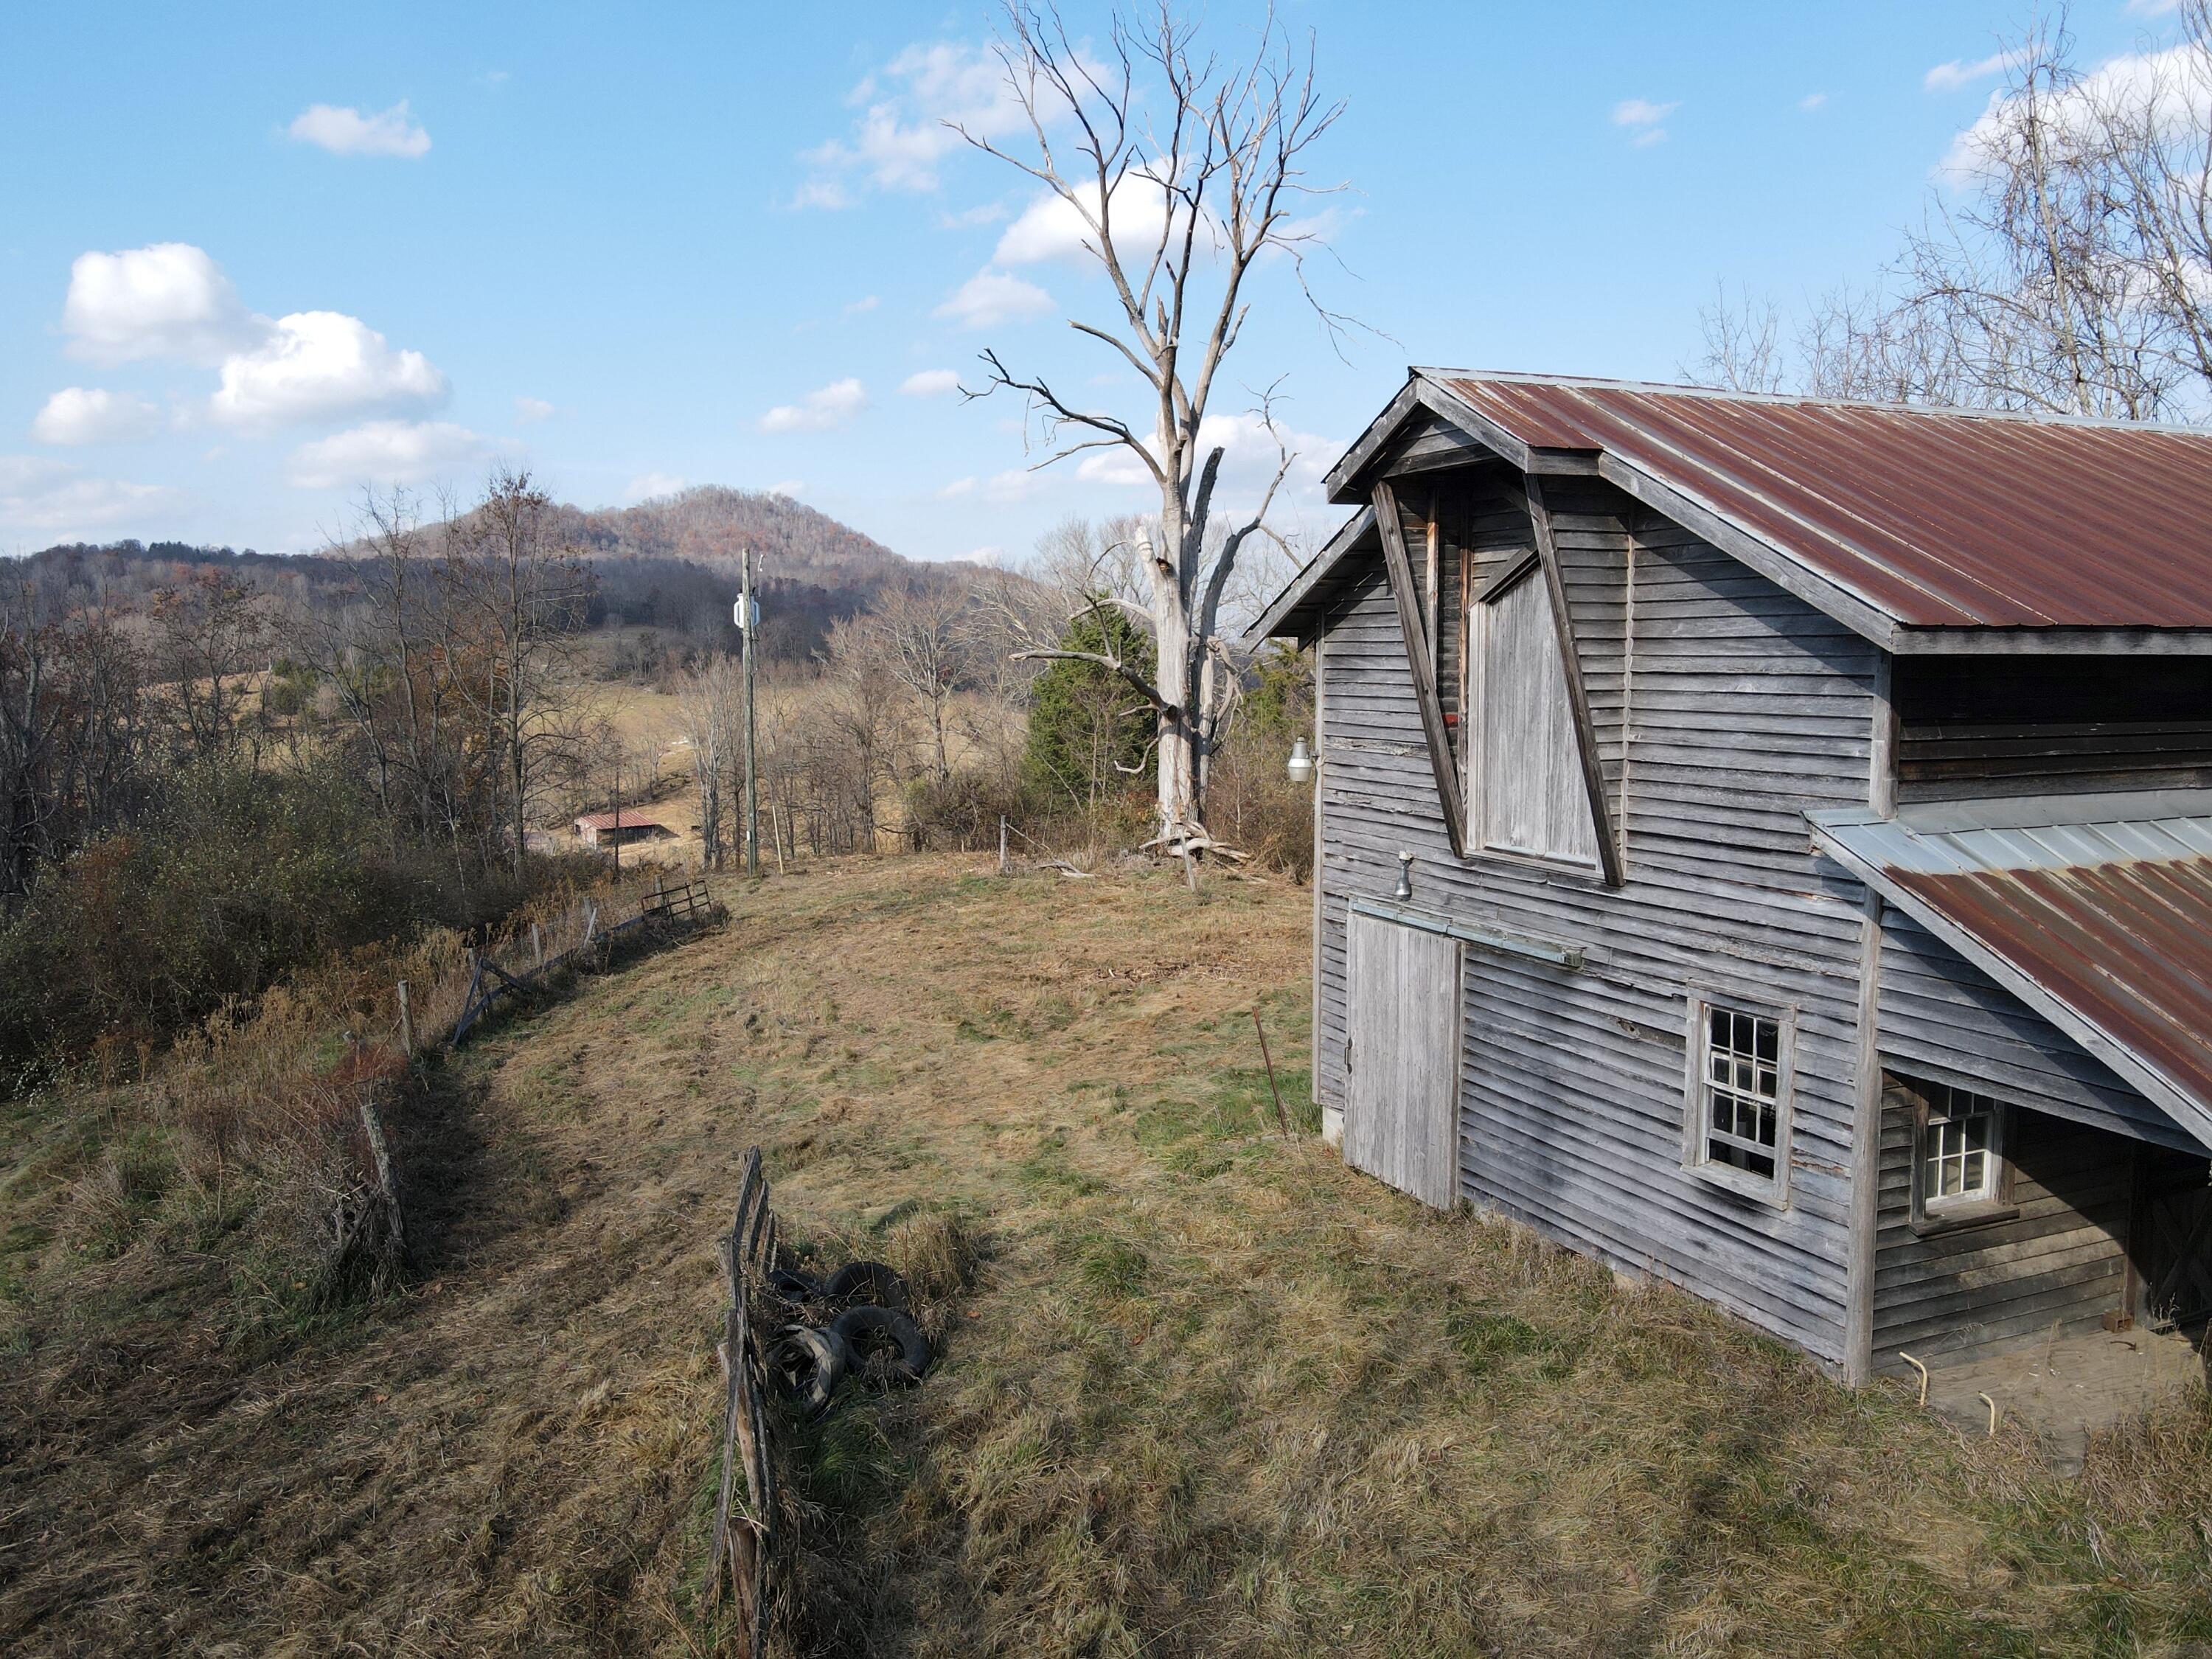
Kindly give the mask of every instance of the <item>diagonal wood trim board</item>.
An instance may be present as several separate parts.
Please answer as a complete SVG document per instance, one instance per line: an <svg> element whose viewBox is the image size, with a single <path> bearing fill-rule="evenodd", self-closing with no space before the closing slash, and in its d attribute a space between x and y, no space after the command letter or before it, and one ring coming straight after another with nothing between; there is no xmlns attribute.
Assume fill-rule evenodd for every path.
<svg viewBox="0 0 2212 1659"><path fill-rule="evenodd" d="M1435 678L1435 659L1419 593L1413 580L1395 492L1387 480L1377 480L1373 488L1373 502L1389 581L1395 601L1431 761L1454 854L1464 858L1468 853L1466 805Z"/></svg>

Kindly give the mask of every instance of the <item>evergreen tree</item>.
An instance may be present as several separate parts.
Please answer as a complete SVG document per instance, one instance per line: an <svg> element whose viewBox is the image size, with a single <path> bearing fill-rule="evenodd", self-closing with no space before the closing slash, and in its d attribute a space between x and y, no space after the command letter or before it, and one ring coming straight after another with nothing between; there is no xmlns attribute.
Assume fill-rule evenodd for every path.
<svg viewBox="0 0 2212 1659"><path fill-rule="evenodd" d="M1151 776L1155 762L1152 710L1124 678L1092 662L1062 659L1052 661L1035 683L1023 763L1025 783L1054 800L1089 807L1121 788L1128 779ZM1060 649L1109 655L1150 676L1154 655L1150 636L1139 623L1119 607L1100 603L1073 619L1060 638Z"/></svg>

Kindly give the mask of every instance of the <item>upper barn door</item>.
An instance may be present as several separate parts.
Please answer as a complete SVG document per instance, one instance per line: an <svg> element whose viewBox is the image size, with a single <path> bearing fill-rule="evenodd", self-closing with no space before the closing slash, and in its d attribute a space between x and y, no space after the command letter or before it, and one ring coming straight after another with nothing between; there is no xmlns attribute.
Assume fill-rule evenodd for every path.
<svg viewBox="0 0 2212 1659"><path fill-rule="evenodd" d="M1462 975L1461 944L1449 937L1355 911L1349 917L1348 956L1349 1077L1343 1145L1346 1162L1437 1207L1449 1207L1459 1195L1458 1094Z"/></svg>

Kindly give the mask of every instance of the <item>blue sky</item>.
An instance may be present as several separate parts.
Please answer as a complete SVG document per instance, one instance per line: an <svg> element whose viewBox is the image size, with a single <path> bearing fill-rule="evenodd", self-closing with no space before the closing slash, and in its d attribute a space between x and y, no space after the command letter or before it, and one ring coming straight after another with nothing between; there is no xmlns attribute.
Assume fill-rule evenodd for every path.
<svg viewBox="0 0 2212 1659"><path fill-rule="evenodd" d="M25 552L64 538L166 537L296 551L341 530L363 483L473 487L494 459L526 462L564 499L607 506L686 483L781 489L915 557L1020 553L1063 516L1138 509L1145 492L1099 467L1031 472L1018 406L946 395L945 370L970 380L983 346L1140 421L1139 386L1066 324L1103 315L1101 288L1027 212L1036 191L1001 163L943 141L939 116L988 119L990 7L493 5L64 8L6 0L0 12L0 552ZM1315 34L1324 87L1348 106L1314 161L1316 178L1352 186L1328 204L1334 253L1311 270L1324 299L1379 332L1336 350L1276 269L1215 401L1218 414L1241 415L1277 379L1304 463L1282 520L1293 532L1334 522L1310 482L1397 386L1407 362L1668 379L1698 350L1697 312L1722 278L1791 299L1875 270L1920 210L1936 164L1991 94L1988 58L2025 18L2021 0L1791 7L1747 4L1371 5L1286 0L1278 13L1295 35ZM2141 48L2158 30L2157 0L2082 0L2072 24L2091 61ZM1249 42L1259 9L1216 0L1193 11L1230 48ZM1076 6L1075 32L1098 32L1103 11Z"/></svg>

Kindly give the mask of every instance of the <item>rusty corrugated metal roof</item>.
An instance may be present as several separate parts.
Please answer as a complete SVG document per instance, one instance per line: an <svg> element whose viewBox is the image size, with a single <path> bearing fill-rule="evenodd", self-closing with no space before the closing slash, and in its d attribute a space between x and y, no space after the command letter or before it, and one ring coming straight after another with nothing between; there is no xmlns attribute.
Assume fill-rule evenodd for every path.
<svg viewBox="0 0 2212 1659"><path fill-rule="evenodd" d="M667 828L662 817L624 808L620 811L603 811L579 816L574 822L579 830L588 828L597 830L622 828Z"/></svg>
<svg viewBox="0 0 2212 1659"><path fill-rule="evenodd" d="M1811 813L1821 844L1898 905L1969 957L2144 1093L2197 1141L2212 1147L2212 796L2055 798L2027 811L2020 802L1946 803L1916 826L1911 808L1895 820L1851 811ZM1983 805L1992 822L1975 822Z"/></svg>
<svg viewBox="0 0 2212 1659"><path fill-rule="evenodd" d="M1474 413L1534 451L1603 455L1699 503L1906 627L2212 629L2212 434L2174 428L1743 395L1644 385L1415 370Z"/></svg>

